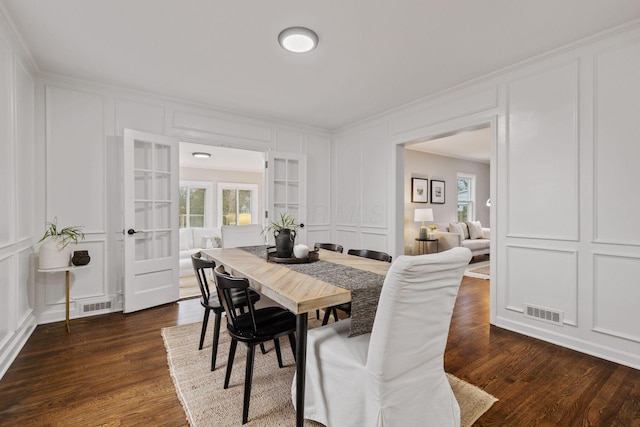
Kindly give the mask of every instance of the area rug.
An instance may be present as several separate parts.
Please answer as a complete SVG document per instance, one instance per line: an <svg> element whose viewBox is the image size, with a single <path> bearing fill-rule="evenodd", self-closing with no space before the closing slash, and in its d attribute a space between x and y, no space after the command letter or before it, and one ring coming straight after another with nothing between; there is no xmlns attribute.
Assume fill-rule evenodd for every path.
<svg viewBox="0 0 640 427"><path fill-rule="evenodd" d="M479 278L487 280L491 279L490 278L490 261L484 261L476 263L470 264L467 268L464 273L465 276Z"/></svg>
<svg viewBox="0 0 640 427"><path fill-rule="evenodd" d="M221 331L216 370L210 372L211 348L211 330L209 330L204 348L199 351L198 346L201 323L190 324L162 329L170 373L175 385L177 394L184 408L188 422L192 427L231 426L241 425L246 351L244 345L239 345L237 349L229 388L224 391L223 386L230 339L223 327ZM284 368L279 369L272 342L265 345L267 349L266 355L256 351L249 414L249 422L245 425L266 427L295 425L295 412L291 399L290 391L295 369L293 356L287 339L280 339L281 343ZM449 381L461 409L462 427L470 426L496 402L496 398L476 387L448 374ZM322 425L305 419L305 425L320 427ZM319 324L318 320L309 318L310 328Z"/></svg>
<svg viewBox="0 0 640 427"><path fill-rule="evenodd" d="M201 295L200 289L195 275L191 276L186 276L180 277L179 282L179 298L184 299L198 297Z"/></svg>

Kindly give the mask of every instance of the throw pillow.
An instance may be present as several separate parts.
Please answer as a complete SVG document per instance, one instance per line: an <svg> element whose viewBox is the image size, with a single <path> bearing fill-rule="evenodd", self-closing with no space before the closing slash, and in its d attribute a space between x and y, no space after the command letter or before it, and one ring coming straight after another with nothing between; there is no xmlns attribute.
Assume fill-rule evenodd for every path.
<svg viewBox="0 0 640 427"><path fill-rule="evenodd" d="M452 233L460 234L463 240L464 238L464 234L462 229L459 223L450 223L449 226L449 231Z"/></svg>
<svg viewBox="0 0 640 427"><path fill-rule="evenodd" d="M482 227L480 221L472 221L470 222L466 222L467 227L468 226L470 237L470 239L479 239L483 238L483 232Z"/></svg>
<svg viewBox="0 0 640 427"><path fill-rule="evenodd" d="M463 232L463 238L465 239L470 239L469 230L466 223L464 222L460 222L457 224L459 224Z"/></svg>

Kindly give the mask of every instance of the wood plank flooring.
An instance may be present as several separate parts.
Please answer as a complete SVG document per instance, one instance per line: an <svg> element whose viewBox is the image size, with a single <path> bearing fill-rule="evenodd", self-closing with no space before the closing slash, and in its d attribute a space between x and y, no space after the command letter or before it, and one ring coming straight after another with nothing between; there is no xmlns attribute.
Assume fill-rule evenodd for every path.
<svg viewBox="0 0 640 427"><path fill-rule="evenodd" d="M0 426L186 426L187 422L169 375L165 351L160 331L162 327L201 321L203 313L196 298L131 314L116 313L71 321L71 333L67 334L63 322L39 326L0 383ZM500 399L478 422L475 426L640 426L640 371L618 365L504 330L489 325L488 281L465 277L457 300L445 361L447 371L486 390Z"/></svg>

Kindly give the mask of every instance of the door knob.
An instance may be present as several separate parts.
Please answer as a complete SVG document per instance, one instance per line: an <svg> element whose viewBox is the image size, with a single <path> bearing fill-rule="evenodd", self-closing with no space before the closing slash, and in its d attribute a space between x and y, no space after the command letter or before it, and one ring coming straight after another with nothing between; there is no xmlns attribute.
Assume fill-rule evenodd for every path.
<svg viewBox="0 0 640 427"><path fill-rule="evenodd" d="M303 223L299 224L300 229L301 228L304 228L305 227L304 223Z"/></svg>
<svg viewBox="0 0 640 427"><path fill-rule="evenodd" d="M130 235L132 235L138 232L131 228L129 229L128 229L127 233Z"/></svg>

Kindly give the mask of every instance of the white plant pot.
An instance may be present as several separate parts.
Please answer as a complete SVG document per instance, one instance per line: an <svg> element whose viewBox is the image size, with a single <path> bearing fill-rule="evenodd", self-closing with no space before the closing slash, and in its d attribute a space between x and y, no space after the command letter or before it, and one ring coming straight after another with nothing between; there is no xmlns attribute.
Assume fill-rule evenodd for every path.
<svg viewBox="0 0 640 427"><path fill-rule="evenodd" d="M52 269L70 266L71 252L71 248L68 246L63 248L62 239L60 238L49 238L40 246L39 255L39 269Z"/></svg>

